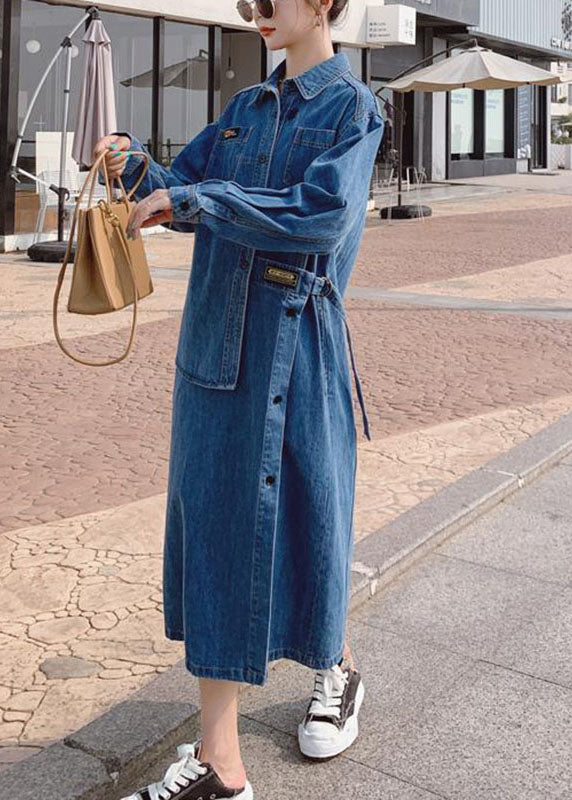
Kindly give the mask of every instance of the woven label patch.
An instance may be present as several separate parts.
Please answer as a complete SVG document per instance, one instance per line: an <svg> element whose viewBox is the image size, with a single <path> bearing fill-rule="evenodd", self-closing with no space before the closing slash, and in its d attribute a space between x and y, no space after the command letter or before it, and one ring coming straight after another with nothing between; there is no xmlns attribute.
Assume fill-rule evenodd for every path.
<svg viewBox="0 0 572 800"><path fill-rule="evenodd" d="M295 286L298 281L298 273L282 268L271 266L267 266L264 272L264 278L267 280L290 286Z"/></svg>
<svg viewBox="0 0 572 800"><path fill-rule="evenodd" d="M228 138L232 138L238 136L240 131L240 127L236 126L238 127L233 127L225 129L223 132L223 138L228 139Z"/></svg>

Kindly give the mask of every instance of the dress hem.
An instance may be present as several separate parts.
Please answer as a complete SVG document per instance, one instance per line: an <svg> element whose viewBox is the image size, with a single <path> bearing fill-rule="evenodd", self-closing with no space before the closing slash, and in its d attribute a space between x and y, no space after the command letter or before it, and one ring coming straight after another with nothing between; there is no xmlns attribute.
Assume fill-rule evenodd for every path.
<svg viewBox="0 0 572 800"><path fill-rule="evenodd" d="M262 671L249 667L215 667L197 664L185 657L185 665L187 670L195 676L249 683L257 685L264 685L268 678L268 671ZM317 656L290 647L276 648L268 652L268 662L284 658L296 661L312 669L327 669L340 661L344 651L345 641L335 655L330 657ZM166 637L173 640L185 640L184 632L170 630L165 632Z"/></svg>

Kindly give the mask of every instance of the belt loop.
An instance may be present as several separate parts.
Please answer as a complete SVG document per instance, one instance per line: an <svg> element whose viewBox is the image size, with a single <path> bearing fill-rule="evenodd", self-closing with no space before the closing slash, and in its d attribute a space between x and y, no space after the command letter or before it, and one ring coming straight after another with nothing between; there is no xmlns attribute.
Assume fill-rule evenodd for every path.
<svg viewBox="0 0 572 800"><path fill-rule="evenodd" d="M328 297L333 291L333 284L329 277L324 276L323 288L321 292L322 296Z"/></svg>

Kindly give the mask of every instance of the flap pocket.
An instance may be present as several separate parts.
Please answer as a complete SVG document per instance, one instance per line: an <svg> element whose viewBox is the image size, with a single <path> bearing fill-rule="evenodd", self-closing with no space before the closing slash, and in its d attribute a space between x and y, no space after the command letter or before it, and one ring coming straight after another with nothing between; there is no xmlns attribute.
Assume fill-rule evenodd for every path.
<svg viewBox="0 0 572 800"><path fill-rule="evenodd" d="M204 226L200 226L195 247L195 254L182 317L176 356L176 366L189 381L210 388L231 390L236 388L239 375L250 274L250 268L240 257L240 247L229 241L218 239Z"/></svg>
<svg viewBox="0 0 572 800"><path fill-rule="evenodd" d="M225 180L233 180L237 172L241 158L244 153L249 141L253 126L239 125L222 127L218 132L205 171L205 178L217 178Z"/></svg>
<svg viewBox="0 0 572 800"><path fill-rule="evenodd" d="M283 180L284 184L289 185L302 181L304 173L308 165L323 151L333 146L337 133L336 129L301 127L297 127L287 157L284 170Z"/></svg>

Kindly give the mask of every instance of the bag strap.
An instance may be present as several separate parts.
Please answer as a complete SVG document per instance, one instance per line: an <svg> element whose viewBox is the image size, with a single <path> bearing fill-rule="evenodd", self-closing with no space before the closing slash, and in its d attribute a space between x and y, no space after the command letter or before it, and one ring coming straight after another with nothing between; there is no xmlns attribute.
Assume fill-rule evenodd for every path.
<svg viewBox="0 0 572 800"><path fill-rule="evenodd" d="M78 363L93 366L105 366L115 364L122 360L129 354L134 340L137 312L137 293L136 278L125 234L120 223L116 226L120 242L124 251L133 286L133 310L130 336L124 353L117 358L111 360L98 362L85 360L72 354L65 346L59 334L57 317L58 313L58 301L71 250L80 202L90 181L92 182L89 198L90 202L99 166L102 162L107 194L107 200L109 204L112 200L111 189L105 158L107 154L105 149L94 161L78 197L77 198L64 261L59 273L53 301L53 326L56 339L63 352ZM149 166L149 157L147 153L140 151L131 151L144 156L146 164L141 176L128 195L119 176L115 176L119 183L124 201L128 207L129 196L138 186L145 174Z"/></svg>

